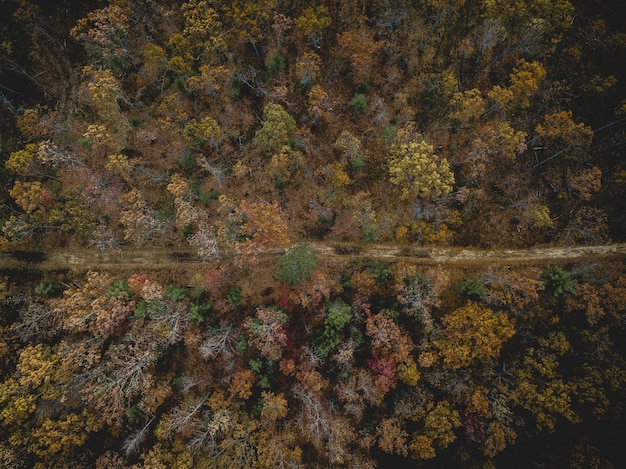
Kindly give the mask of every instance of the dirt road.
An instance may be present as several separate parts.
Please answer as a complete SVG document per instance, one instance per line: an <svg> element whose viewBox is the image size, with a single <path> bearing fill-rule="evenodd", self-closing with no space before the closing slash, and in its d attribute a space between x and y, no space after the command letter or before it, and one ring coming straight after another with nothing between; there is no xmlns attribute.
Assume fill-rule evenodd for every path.
<svg viewBox="0 0 626 469"><path fill-rule="evenodd" d="M447 264L457 265L468 264L546 264L598 258L620 258L626 256L626 243L592 246L548 247L524 249L485 249L450 247L426 247L377 244L364 244L321 242L310 243L320 254L321 260L328 263L346 262L361 259L384 260L388 261L403 260L418 264L428 265ZM137 249L131 248L114 251L78 250L53 250L42 252L12 251L0 253L0 269L70 270L74 271L139 269L144 270L177 269L189 269L202 264L202 260L191 251L160 249ZM266 254L276 256L280 255L282 251L274 251Z"/></svg>

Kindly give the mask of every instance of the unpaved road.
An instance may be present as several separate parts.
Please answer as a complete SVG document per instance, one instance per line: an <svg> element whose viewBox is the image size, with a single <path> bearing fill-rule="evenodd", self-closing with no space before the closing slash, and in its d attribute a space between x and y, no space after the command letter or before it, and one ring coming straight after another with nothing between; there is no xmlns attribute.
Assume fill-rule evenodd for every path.
<svg viewBox="0 0 626 469"><path fill-rule="evenodd" d="M401 260L424 265L450 264L455 265L470 264L474 265L505 264L544 264L603 258L621 258L626 256L626 243L621 243L593 246L547 247L524 249L484 249L453 247L426 247L377 244L362 244L323 242L310 242L319 253L322 261L328 263L342 263L362 259L396 261ZM11 269L62 270L82 271L93 270L122 270L133 269L150 270L173 269L189 269L204 263L192 251L160 249L121 249L116 251L74 250L53 250L41 252L12 251L0 253L0 270ZM266 254L276 256L280 255L282 251L273 251Z"/></svg>

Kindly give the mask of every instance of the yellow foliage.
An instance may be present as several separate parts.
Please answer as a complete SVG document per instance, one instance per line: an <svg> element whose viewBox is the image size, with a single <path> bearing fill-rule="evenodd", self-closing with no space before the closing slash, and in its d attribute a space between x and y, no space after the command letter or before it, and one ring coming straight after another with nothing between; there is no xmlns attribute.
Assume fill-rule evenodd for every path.
<svg viewBox="0 0 626 469"><path fill-rule="evenodd" d="M54 461L61 457L66 457L71 456L72 450L76 447L82 446L88 438L88 432L92 432L97 430L99 426L97 421L84 412L82 415L72 413L58 420L46 419L41 426L33 431L31 443L28 449L46 461Z"/></svg>
<svg viewBox="0 0 626 469"><path fill-rule="evenodd" d="M200 145L207 141L215 141L220 132L220 128L217 122L213 119L209 117L204 117L199 121L192 119L187 123L184 129L183 134L187 142L187 144L191 146Z"/></svg>
<svg viewBox="0 0 626 469"><path fill-rule="evenodd" d="M61 366L59 356L55 353L49 347L42 344L36 344L38 345L25 347L20 353L19 360L16 368L18 372L20 385L30 389L37 390L37 392L43 399L52 400L60 395L61 390L53 386L61 381L68 379L68 371Z"/></svg>
<svg viewBox="0 0 626 469"><path fill-rule="evenodd" d="M281 149L295 132L297 128L295 121L280 104L270 103L264 108L263 115L263 123L260 129L256 130L254 141L261 149L269 153L274 153Z"/></svg>
<svg viewBox="0 0 626 469"><path fill-rule="evenodd" d="M46 206L49 207L52 201L52 195L39 181L29 182L24 182L17 180L10 191L10 195L14 198L16 202L24 211L30 215L46 215L45 210Z"/></svg>
<svg viewBox="0 0 626 469"><path fill-rule="evenodd" d="M515 334L514 324L503 312L496 312L471 301L443 319L444 327L442 337L433 342L444 362L444 368L455 369L469 366L477 360L489 361L498 357L502 344Z"/></svg>
<svg viewBox="0 0 626 469"><path fill-rule="evenodd" d="M540 228L552 228L554 225L553 221L550 216L549 207L542 205L533 204L526 209L523 214L523 217L531 223L533 227Z"/></svg>
<svg viewBox="0 0 626 469"><path fill-rule="evenodd" d="M494 86L488 94L500 107L505 108L509 105L525 108L530 105L530 99L539 89L539 85L546 75L545 68L537 61L527 62L522 58L517 64L510 75L511 86L505 89L499 85Z"/></svg>
<svg viewBox="0 0 626 469"><path fill-rule="evenodd" d="M321 60L319 55L314 52L305 52L299 59L296 63L295 69L297 75L301 82L305 82L307 79L312 81L316 79L320 71L321 65Z"/></svg>
<svg viewBox="0 0 626 469"><path fill-rule="evenodd" d="M294 23L299 30L304 34L312 38L317 38L321 36L323 30L332 24L332 21L327 8L323 6L317 6L316 8L308 7L303 11L302 15L294 20Z"/></svg>
<svg viewBox="0 0 626 469"><path fill-rule="evenodd" d="M514 442L517 436L516 432L508 426L498 421L491 421L487 428L487 436L482 447L483 454L491 458L503 450Z"/></svg>
<svg viewBox="0 0 626 469"><path fill-rule="evenodd" d="M329 107L328 95L322 86L316 83L311 89L308 95L308 100L309 108L311 115L317 118L325 116Z"/></svg>
<svg viewBox="0 0 626 469"><path fill-rule="evenodd" d="M279 151L273 154L271 159L265 169L266 173L273 178L281 178L285 181L290 180L297 172L303 163L303 156L301 152L293 149L285 144Z"/></svg>
<svg viewBox="0 0 626 469"><path fill-rule="evenodd" d="M561 111L556 113L546 115L543 122L537 125L535 131L542 136L552 138L558 138L562 140L576 148L580 148L584 149L588 148L591 143L594 133L590 126L586 126L582 123L576 124L574 123L571 111Z"/></svg>
<svg viewBox="0 0 626 469"><path fill-rule="evenodd" d="M431 459L435 458L436 454L433 445L433 439L425 435L418 435L413 438L413 440L409 446L411 452L411 456L413 459L424 460Z"/></svg>
<svg viewBox="0 0 626 469"><path fill-rule="evenodd" d="M130 183L131 179L130 175L133 169L133 165L126 155L118 154L113 155L109 155L107 163L105 168L115 174L117 174L123 178L126 182Z"/></svg>
<svg viewBox="0 0 626 469"><path fill-rule="evenodd" d="M454 176L445 157L440 159L433 153L433 146L423 141L419 142L413 141L407 144L393 144L389 156L389 173L391 182L402 187L402 200L414 196L425 198L432 198L445 195L452 191L454 180Z"/></svg>
<svg viewBox="0 0 626 469"><path fill-rule="evenodd" d="M0 384L0 419L6 428L13 425L19 425L26 421L36 408L36 396L25 391L17 379L10 378Z"/></svg>
<svg viewBox="0 0 626 469"><path fill-rule="evenodd" d="M420 376L417 366L413 359L409 358L397 366L397 375L399 380L406 384L410 386L416 386L419 380Z"/></svg>
<svg viewBox="0 0 626 469"><path fill-rule="evenodd" d="M474 121L479 118L481 114L485 111L485 104L480 90L475 88L462 92L456 92L453 96L450 102L451 107L453 110L450 115L450 118L461 121L462 123Z"/></svg>
<svg viewBox="0 0 626 469"><path fill-rule="evenodd" d="M26 145L24 149L10 153L10 158L5 161L5 169L11 173L20 176L25 176L29 173L31 166L36 159L38 148L37 144L32 143Z"/></svg>

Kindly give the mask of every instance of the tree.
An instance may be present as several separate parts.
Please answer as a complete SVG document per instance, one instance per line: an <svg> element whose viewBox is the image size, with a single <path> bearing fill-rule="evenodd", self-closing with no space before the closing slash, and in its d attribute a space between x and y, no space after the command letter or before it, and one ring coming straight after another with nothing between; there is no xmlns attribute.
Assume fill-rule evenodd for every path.
<svg viewBox="0 0 626 469"><path fill-rule="evenodd" d="M284 348L287 343L287 335L285 329L285 325L288 320L288 315L278 308L271 308L259 307L256 311L255 316L246 318L243 325L247 332L251 344L256 346L262 355L273 361L280 360Z"/></svg>
<svg viewBox="0 0 626 469"><path fill-rule="evenodd" d="M573 116L571 111L562 111L545 115L543 121L538 124L535 128L536 135L532 141L538 140L549 150L550 154L547 158L537 164L536 166L542 165L555 158L562 155L565 156L581 157L586 155L591 143L594 133L591 127L587 126L583 123L576 124L573 120Z"/></svg>
<svg viewBox="0 0 626 469"><path fill-rule="evenodd" d="M263 252L272 247L284 249L289 245L289 239L287 225L286 221L276 201L269 203L250 203L243 199L240 205L240 209L244 215L245 221L242 226L242 233L248 238L242 247L243 252L253 253L258 251Z"/></svg>
<svg viewBox="0 0 626 469"><path fill-rule="evenodd" d="M23 149L17 151L11 152L9 157L4 164L5 169L10 173L19 176L25 176L31 173L33 167L36 160L38 145L34 143L26 144Z"/></svg>
<svg viewBox="0 0 626 469"><path fill-rule="evenodd" d="M443 328L441 337L433 341L433 345L438 351L443 361L444 369L456 369L469 366L478 361L490 362L498 357L503 344L515 334L514 324L503 312L497 312L470 301L465 305L443 318Z"/></svg>
<svg viewBox="0 0 626 469"><path fill-rule="evenodd" d="M182 40L175 41L175 36L170 37L170 44L177 44L174 51L177 56L187 58L192 58L194 65L214 65L218 63L221 55L225 49L225 45L222 35L222 24L215 9L209 6L210 2L203 0L189 0L181 6L184 19L184 28L182 32Z"/></svg>
<svg viewBox="0 0 626 469"><path fill-rule="evenodd" d="M304 243L300 243L288 250L279 260L276 275L279 280L293 287L299 286L303 283L310 279L318 264L318 255L315 249L308 244Z"/></svg>
<svg viewBox="0 0 626 469"><path fill-rule="evenodd" d="M485 109L484 99L480 90L475 88L462 92L456 92L450 101L450 105L452 110L450 117L453 121L458 121L461 125L475 122L481 116Z"/></svg>
<svg viewBox="0 0 626 469"><path fill-rule="evenodd" d="M206 116L199 120L192 119L187 122L183 131L184 138L189 146L195 149L203 149L207 141L217 148L217 138L219 135L221 130L217 122L210 117Z"/></svg>
<svg viewBox="0 0 626 469"><path fill-rule="evenodd" d="M141 193L137 190L133 189L120 197L123 208L120 218L120 223L124 226L125 238L127 240L140 244L146 241L156 234L164 232L164 226L158 219L154 210L150 208Z"/></svg>
<svg viewBox="0 0 626 469"><path fill-rule="evenodd" d="M379 55L384 45L384 41L377 41L372 38L372 33L368 31L363 25L359 30L351 30L343 32L337 35L337 43L339 47L338 53L347 59L350 64L355 83L362 83L368 81L376 72L376 66L379 59Z"/></svg>
<svg viewBox="0 0 626 469"><path fill-rule="evenodd" d="M254 141L258 147L267 153L272 154L277 152L285 145L286 145L295 132L297 127L295 121L284 109L280 104L269 103L264 109L263 114L262 126L256 131Z"/></svg>
<svg viewBox="0 0 626 469"><path fill-rule="evenodd" d="M461 425L458 411L452 409L450 403L445 400L435 404L429 403L427 407L427 412L424 419L424 427L422 432L415 432L411 437L409 448L410 454L413 459L424 460L431 459L436 456L436 447L446 448L457 438L453 430Z"/></svg>
<svg viewBox="0 0 626 469"><path fill-rule="evenodd" d="M366 320L366 335L371 339L372 353L381 357L392 357L397 363L404 362L409 359L409 355L414 345L406 331L403 331L386 313L382 312L375 315L370 315Z"/></svg>
<svg viewBox="0 0 626 469"><path fill-rule="evenodd" d="M530 268L521 270L498 269L491 270L481 277L488 288L485 300L490 306L500 308L506 308L517 313L522 313L528 309L531 304L539 299L539 292L544 290L544 286L539 277L540 273L538 269Z"/></svg>
<svg viewBox="0 0 626 469"><path fill-rule="evenodd" d="M445 195L452 191L454 183L454 176L446 159L437 157L433 152L433 146L423 141L419 142L413 141L407 144L393 144L388 159L390 181L402 189L401 198L405 200L411 197L426 198L433 198Z"/></svg>
<svg viewBox="0 0 626 469"><path fill-rule="evenodd" d="M115 58L127 59L129 55L128 48L130 23L126 13L119 5L110 5L104 8L92 11L85 17L78 20L76 26L70 30L70 36L83 43L88 53L97 59L103 59L111 65L115 64Z"/></svg>
<svg viewBox="0 0 626 469"><path fill-rule="evenodd" d="M299 30L312 41L313 46L315 49L319 49L324 30L332 23L328 10L325 6L317 6L315 7L308 7L303 11L302 15L295 19L294 23Z"/></svg>
<svg viewBox="0 0 626 469"><path fill-rule="evenodd" d="M407 444L408 434L403 428L400 422L393 418L384 418L377 429L378 441L379 446L384 452L392 454L398 454L407 457L408 455L408 448Z"/></svg>
<svg viewBox="0 0 626 469"><path fill-rule="evenodd" d="M571 423L577 423L581 420L572 407L572 395L575 389L575 385L566 381L559 371L559 359L571 351L571 345L562 332L551 332L548 337L539 337L537 347L528 347L521 361L515 369L515 386L513 392L513 400L518 403L527 410L535 417L537 430L546 429L551 432L555 431L558 420L562 417L566 419Z"/></svg>

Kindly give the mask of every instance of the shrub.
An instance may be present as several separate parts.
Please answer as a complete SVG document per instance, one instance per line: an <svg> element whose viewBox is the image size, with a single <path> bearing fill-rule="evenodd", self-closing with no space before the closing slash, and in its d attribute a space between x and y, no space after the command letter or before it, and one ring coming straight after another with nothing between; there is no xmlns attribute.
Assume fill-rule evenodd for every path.
<svg viewBox="0 0 626 469"><path fill-rule="evenodd" d="M460 293L464 295L469 299L476 300L481 300L485 298L487 294L486 288L482 280L475 278L466 278L460 283L459 288Z"/></svg>
<svg viewBox="0 0 626 469"><path fill-rule="evenodd" d="M555 297L563 295L567 293L573 294L577 293L575 287L576 283L574 279L571 278L570 274L561 267L556 265L552 265L542 272L541 279L547 291L551 292Z"/></svg>
<svg viewBox="0 0 626 469"><path fill-rule="evenodd" d="M58 296L62 293L64 289L62 284L60 282L52 280L45 280L38 284L35 289L35 294L42 296L52 296L50 297Z"/></svg>
<svg viewBox="0 0 626 469"><path fill-rule="evenodd" d="M278 267L276 275L280 281L294 287L299 285L310 279L318 264L318 254L310 245L303 243L295 246L288 250L278 261Z"/></svg>

